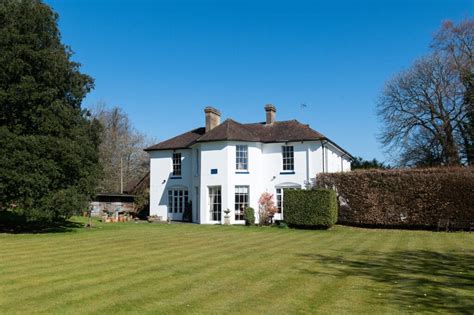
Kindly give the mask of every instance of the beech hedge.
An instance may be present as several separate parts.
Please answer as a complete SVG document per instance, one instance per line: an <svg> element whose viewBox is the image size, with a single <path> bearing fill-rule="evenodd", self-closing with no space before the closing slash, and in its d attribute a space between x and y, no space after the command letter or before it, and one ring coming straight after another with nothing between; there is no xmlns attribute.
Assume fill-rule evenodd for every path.
<svg viewBox="0 0 474 315"><path fill-rule="evenodd" d="M356 171L344 173L329 173L319 174L316 179L317 187L329 188L337 190L339 207L338 222L342 224L379 226L460 229L469 229L474 223L474 167L446 168L387 170L374 170Z"/></svg>
<svg viewBox="0 0 474 315"><path fill-rule="evenodd" d="M329 227L335 224L337 220L337 200L335 191L328 189L318 189L314 190L287 190L284 194L284 216L285 222L294 227Z"/></svg>

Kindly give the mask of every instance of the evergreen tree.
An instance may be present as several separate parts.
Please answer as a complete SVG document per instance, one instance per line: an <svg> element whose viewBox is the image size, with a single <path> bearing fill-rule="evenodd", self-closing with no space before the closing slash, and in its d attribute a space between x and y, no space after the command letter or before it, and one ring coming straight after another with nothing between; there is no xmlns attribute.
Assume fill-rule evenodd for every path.
<svg viewBox="0 0 474 315"><path fill-rule="evenodd" d="M100 169L98 161L98 147L100 140L100 124L90 118L87 112L81 108L81 103L86 94L93 88L93 79L79 71L80 65L71 60L72 52L70 48L61 43L60 34L57 24L58 16L51 8L39 0L1 0L0 5L0 211L11 211L31 221L51 221L65 219L75 213L86 210L89 197L93 194Z"/></svg>
<svg viewBox="0 0 474 315"><path fill-rule="evenodd" d="M391 167L390 166L383 163L374 158L375 159L369 160L365 160L361 157L355 157L353 161L351 163L351 168L352 170L359 169L388 169Z"/></svg>

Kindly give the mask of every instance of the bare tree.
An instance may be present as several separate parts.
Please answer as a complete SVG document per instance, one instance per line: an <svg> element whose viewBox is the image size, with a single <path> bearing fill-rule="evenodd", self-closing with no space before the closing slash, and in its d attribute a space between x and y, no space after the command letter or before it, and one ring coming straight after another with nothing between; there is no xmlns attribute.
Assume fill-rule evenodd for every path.
<svg viewBox="0 0 474 315"><path fill-rule="evenodd" d="M432 46L437 53L443 54L448 65L454 69L462 77L469 76L472 72L473 68L474 46L474 20L470 19L466 19L456 25L451 21L445 21L439 31L435 34Z"/></svg>
<svg viewBox="0 0 474 315"><path fill-rule="evenodd" d="M472 77L472 35L474 23L470 20L460 23L461 30L454 32L452 24L445 24L435 37L432 54L418 60L407 70L400 73L387 82L377 106L377 112L384 125L380 140L389 153L393 154L398 164L411 166L420 165L454 165L464 163L470 163L469 151L472 146L472 138L469 134L469 127L472 122L469 115L470 106L466 100L469 84L466 84L466 76ZM452 42L456 42L458 46L454 51Z"/></svg>
<svg viewBox="0 0 474 315"><path fill-rule="evenodd" d="M451 165L460 163L460 155L456 139L457 117L462 114L463 90L457 75L446 66L438 55L433 55L419 60L408 70L401 73L386 84L378 105L378 114L382 119L385 127L381 137L382 143L387 147L389 151L397 153L399 157L399 162L406 165L419 164L424 156L414 156L414 152L418 152L421 147L434 148L430 155L434 155L435 151L439 151L441 164Z"/></svg>
<svg viewBox="0 0 474 315"><path fill-rule="evenodd" d="M440 29L435 36L433 42L432 47L438 54L442 55L446 63L460 78L465 90L464 97L464 109L465 115L459 117L459 126L461 133L462 146L461 147L466 158L467 164L474 164L474 20L467 19L456 25L451 21L445 21Z"/></svg>
<svg viewBox="0 0 474 315"><path fill-rule="evenodd" d="M100 159L103 166L103 177L101 181L99 189L104 192L122 192L123 188L129 183L140 180L149 171L149 159L148 154L142 150L151 143L147 137L135 129L132 125L127 115L121 108L117 107L107 108L104 104L100 104L92 110L93 116L100 121L103 127L102 140L100 147Z"/></svg>

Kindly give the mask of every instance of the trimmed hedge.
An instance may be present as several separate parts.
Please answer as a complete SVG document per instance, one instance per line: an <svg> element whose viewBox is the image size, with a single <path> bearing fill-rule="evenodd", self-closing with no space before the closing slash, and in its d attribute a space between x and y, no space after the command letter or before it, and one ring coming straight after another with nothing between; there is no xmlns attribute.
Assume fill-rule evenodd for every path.
<svg viewBox="0 0 474 315"><path fill-rule="evenodd" d="M474 168L446 168L389 170L376 170L356 171L344 173L331 173L319 174L316 181L318 187L335 188L338 194L339 208L338 222L342 224L376 226L422 228L434 228L467 229L474 221Z"/></svg>
<svg viewBox="0 0 474 315"><path fill-rule="evenodd" d="M287 190L284 194L284 220L291 226L314 227L329 227L335 224L337 220L337 199L335 191L327 189L319 189L315 190Z"/></svg>

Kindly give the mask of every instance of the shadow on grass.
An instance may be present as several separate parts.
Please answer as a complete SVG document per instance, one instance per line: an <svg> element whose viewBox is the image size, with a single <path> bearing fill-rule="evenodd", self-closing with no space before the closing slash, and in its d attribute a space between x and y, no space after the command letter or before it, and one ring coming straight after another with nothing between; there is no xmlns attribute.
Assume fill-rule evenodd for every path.
<svg viewBox="0 0 474 315"><path fill-rule="evenodd" d="M362 252L345 256L331 256L315 254L300 254L308 267L300 271L314 275L329 275L337 278L354 277L362 277L383 285L369 286L362 288L375 296L380 292L400 309L412 312L425 312L434 311L439 312L472 314L474 307L474 254L461 252L441 253L424 250L418 251L396 251L387 253L373 252ZM323 271L316 271L313 267Z"/></svg>
<svg viewBox="0 0 474 315"><path fill-rule="evenodd" d="M29 222L23 217L8 211L0 211L0 233L23 234L64 233L69 232L73 232L77 229L83 227L83 224L75 222L68 221L48 222Z"/></svg>

